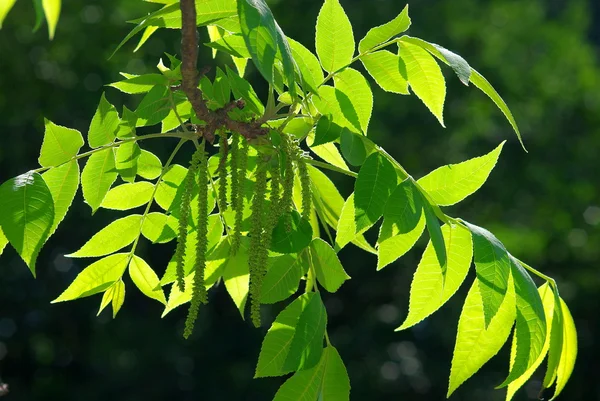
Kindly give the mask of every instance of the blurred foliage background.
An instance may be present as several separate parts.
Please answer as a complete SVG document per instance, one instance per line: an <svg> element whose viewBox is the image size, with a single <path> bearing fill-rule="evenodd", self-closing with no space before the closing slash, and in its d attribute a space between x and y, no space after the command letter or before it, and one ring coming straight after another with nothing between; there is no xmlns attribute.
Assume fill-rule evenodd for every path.
<svg viewBox="0 0 600 401"><path fill-rule="evenodd" d="M562 295L571 307L579 332L580 352L575 370L561 400L600 400L600 384L598 380L600 272L600 187L598 154L600 150L600 3L594 0L416 0L409 5L413 23L409 33L442 45L462 55L493 83L515 114L530 153L523 152L506 121L490 100L473 88L463 87L449 70L445 70L449 89L445 108L447 128L442 128L416 97L391 96L374 85L375 105L370 134L417 178L438 166L485 154L504 139L510 140L488 182L479 192L448 212L493 230L512 253L557 279ZM210 306L204 308L191 341L181 339L185 309L176 310L162 320L160 305L145 298L129 284L125 305L114 322L107 312L96 318L99 296L65 304L49 305L88 262L63 258L118 215L102 210L92 217L80 194L66 219L42 252L35 281L13 250L6 250L0 261L0 373L12 390L6 400L253 400L270 400L283 379L251 379L261 341L268 325L257 331L243 321L222 287L212 293ZM153 71L160 57L180 50L177 32L163 30L133 54L134 41L108 60L116 45L131 27L125 22L157 7L132 0L90 0L83 2L65 2L55 41L48 42L45 26L33 34L34 14L30 1L18 1L0 33L0 182L35 167L43 132L43 117L85 133L105 85L119 79L118 72L140 73ZM409 284L425 244L422 240L417 248L381 272L375 273L376 258L351 247L339 255L352 278L337 294L326 296L331 339L345 361L352 381L352 400L441 400L445 394L456 328L467 285L438 313L407 332L393 332L407 314ZM321 0L281 0L269 2L284 31L314 50L314 25ZM503 400L505 391L492 389L506 376L509 350L506 345L499 355L457 391L451 400ZM391 0L341 1L352 21L357 42L370 27L386 22L402 10L404 3ZM160 273L173 252L169 245L141 248L145 257ZM539 372L514 399L537 399L541 376ZM108 87L107 96L112 103L134 107L139 98L128 98ZM350 194L352 181L335 175L344 195ZM149 143L151 150L163 155L172 144ZM283 306L264 309L268 323ZM214 65L208 50L204 50L200 64ZM259 77L253 68L248 76Z"/></svg>

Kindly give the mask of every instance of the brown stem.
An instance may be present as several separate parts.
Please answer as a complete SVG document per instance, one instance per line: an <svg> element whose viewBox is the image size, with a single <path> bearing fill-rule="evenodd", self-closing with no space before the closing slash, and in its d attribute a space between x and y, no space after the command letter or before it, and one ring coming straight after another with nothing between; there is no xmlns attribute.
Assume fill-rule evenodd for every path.
<svg viewBox="0 0 600 401"><path fill-rule="evenodd" d="M222 108L212 111L208 107L202 95L202 91L198 88L200 76L197 69L198 49L198 34L196 26L196 11L195 0L180 0L180 6L182 17L182 41L181 45L182 59L182 82L181 87L190 102L197 117L201 120L206 122L205 126L199 128L198 133L212 143L215 137L215 132L221 128L231 132L238 132L249 140L268 133L267 128L262 128L260 123L254 122L244 122L232 120L228 115L228 111L236 107L243 108L245 104L240 100L234 101Z"/></svg>

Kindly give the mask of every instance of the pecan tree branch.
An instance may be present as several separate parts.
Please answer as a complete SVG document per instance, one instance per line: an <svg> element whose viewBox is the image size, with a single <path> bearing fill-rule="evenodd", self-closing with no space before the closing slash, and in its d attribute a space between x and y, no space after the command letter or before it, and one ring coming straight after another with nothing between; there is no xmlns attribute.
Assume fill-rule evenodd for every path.
<svg viewBox="0 0 600 401"><path fill-rule="evenodd" d="M202 127L199 131L203 137L212 142L216 131L220 128L239 133L249 139L267 134L267 128L261 128L261 124L253 121L249 122L234 121L226 114L235 107L242 108L245 104L241 101L235 101L217 110L211 111L202 95L202 91L198 88L200 76L197 69L198 49L198 34L196 24L197 13L195 0L180 0L180 6L182 17L182 41L181 45L182 59L181 71L182 75L182 82L181 87L190 102L197 117L206 122L206 126Z"/></svg>

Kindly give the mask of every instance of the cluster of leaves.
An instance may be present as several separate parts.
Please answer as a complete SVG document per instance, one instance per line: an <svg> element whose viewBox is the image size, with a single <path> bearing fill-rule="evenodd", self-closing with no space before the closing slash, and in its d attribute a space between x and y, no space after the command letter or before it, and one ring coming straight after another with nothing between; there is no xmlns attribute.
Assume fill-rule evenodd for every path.
<svg viewBox="0 0 600 401"><path fill-rule="evenodd" d="M199 85L210 110L221 109L237 98L241 107L228 109L229 117L238 121L260 121L269 134L249 141L237 133L220 132L220 153L205 159L206 141L199 142L203 124L181 90L181 62L169 54L170 67L159 61L157 74L127 75L110 86L132 95L144 94L135 112L124 108L120 114L103 95L86 137L90 150L80 154L84 141L80 132L47 122L39 160L41 167L3 183L0 187L0 249L10 242L35 275L35 262L40 249L64 217L81 183L84 200L94 212L99 208L123 211L142 208L143 212L119 218L96 234L70 257L101 259L89 265L54 302L62 302L102 293L100 312L111 302L114 316L124 303L126 269L136 288L166 306L163 316L179 306L192 301L186 334L190 333L200 301L208 301L205 291L222 281L243 318L250 297L252 322L260 325L260 306L294 298L273 322L263 342L256 370L256 378L292 374L275 395L275 400L348 400L351 386L342 359L327 337L327 313L322 300L323 292L335 293L349 277L336 254L351 243L377 256L379 271L409 251L427 228L430 240L412 279L408 316L398 330L410 328L439 309L460 287L474 264L476 272L459 318L448 396L495 355L513 332L509 372L501 386L508 386L508 401L548 356L543 388L555 386L554 397L561 392L573 369L577 344L574 323L554 281L513 256L490 231L444 213L441 208L459 203L482 186L497 163L503 143L486 155L439 168L416 181L394 158L367 137L374 100L368 79L350 65L360 62L376 84L387 91L409 96L411 90L443 125L443 107L446 94L445 80L438 62L449 65L464 84L473 83L494 101L521 138L510 110L486 79L459 56L438 45L402 34L411 26L407 7L389 23L371 29L356 47L350 22L338 0L325 0L316 23L316 54L283 34L264 0L196 0L197 25L207 27L210 48L230 55L237 70L217 68L213 80L203 74ZM143 30L138 47L160 28L181 29L181 12L177 0L151 0L164 6L141 19L119 47ZM178 240L177 250L161 277L135 252L142 237L156 244ZM179 142L165 164L140 146L144 140L179 138ZM243 73L251 59L271 88L264 105ZM322 169L356 178L353 193L345 200ZM189 168L173 163L178 150L189 142L200 148ZM370 245L362 234L379 226L377 246ZM161 124L160 133L137 135L136 128ZM529 272L545 281L538 289ZM88 158L80 176L78 160ZM168 298L162 288L172 284ZM314 160L305 149L324 161Z"/></svg>

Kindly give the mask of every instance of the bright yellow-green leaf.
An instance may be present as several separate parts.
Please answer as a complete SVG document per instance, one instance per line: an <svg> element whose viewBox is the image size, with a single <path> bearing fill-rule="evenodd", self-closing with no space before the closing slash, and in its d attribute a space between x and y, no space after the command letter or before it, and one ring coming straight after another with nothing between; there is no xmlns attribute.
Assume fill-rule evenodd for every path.
<svg viewBox="0 0 600 401"><path fill-rule="evenodd" d="M181 191L179 191L185 180L187 173L187 169L180 165L175 164L170 166L169 169L162 178L157 189L155 199L157 204L165 210L168 211L179 210L179 203L181 196Z"/></svg>
<svg viewBox="0 0 600 401"><path fill-rule="evenodd" d="M141 150L139 146L136 142L128 142L119 146L116 151L116 168L120 175L124 181L132 183L136 177L138 160L141 154Z"/></svg>
<svg viewBox="0 0 600 401"><path fill-rule="evenodd" d="M445 80L440 68L434 58L425 50L418 46L411 43L403 42L399 48L399 54L403 61L406 67L408 82L417 97L419 97L440 122L444 127L443 116L443 109L446 92Z"/></svg>
<svg viewBox="0 0 600 401"><path fill-rule="evenodd" d="M302 75L303 80L302 84L307 86L305 90L315 92L324 79L323 71L317 58L313 53L300 43L288 37L288 40L293 57Z"/></svg>
<svg viewBox="0 0 600 401"><path fill-rule="evenodd" d="M396 260L410 250L423 233L425 226L425 218L423 212L423 202L418 190L410 180L405 180L392 192L385 207L383 224L380 229L378 241L378 262L377 269L379 270Z"/></svg>
<svg viewBox="0 0 600 401"><path fill-rule="evenodd" d="M56 299L52 303L68 301L92 295L104 291L122 277L129 261L129 253L121 253L108 256L92 264L79 273L78 275L68 288Z"/></svg>
<svg viewBox="0 0 600 401"><path fill-rule="evenodd" d="M114 319L121 308L124 302L125 294L125 285L121 278L114 285L112 300L113 318Z"/></svg>
<svg viewBox="0 0 600 401"><path fill-rule="evenodd" d="M397 17L385 24L370 29L365 36L359 43L359 52L362 54L378 45L383 43L405 31L410 27L411 20L408 14L408 4Z"/></svg>
<svg viewBox="0 0 600 401"><path fill-rule="evenodd" d="M389 92L408 95L409 94L406 67L403 60L397 55L385 50L374 52L361 57L361 61L368 72L382 89Z"/></svg>
<svg viewBox="0 0 600 401"><path fill-rule="evenodd" d="M355 105L350 98L351 94L346 93L344 89L337 88L327 85L322 85L318 91L319 97L313 99L316 108L322 115L327 117L330 122L336 126L346 128L354 132L359 133L363 132L361 121L359 117L359 112L355 109ZM314 140L319 144L327 142L321 139L316 135ZM331 138L332 141L337 138ZM332 127L330 130L335 131ZM368 124L368 116L367 121Z"/></svg>
<svg viewBox="0 0 600 401"><path fill-rule="evenodd" d="M97 316L99 316L103 310L107 307L112 300L114 292L116 286L116 282L106 290L103 295L97 314Z"/></svg>
<svg viewBox="0 0 600 401"><path fill-rule="evenodd" d="M263 341L254 378L278 376L291 372L283 369L296 329L297 324L300 316L316 293L310 292L302 295L289 304L277 317L268 331Z"/></svg>
<svg viewBox="0 0 600 401"><path fill-rule="evenodd" d="M101 205L103 208L115 210L127 210L139 207L148 203L154 191L154 184L149 182L141 181L142 182L127 183L114 187L108 192Z"/></svg>
<svg viewBox="0 0 600 401"><path fill-rule="evenodd" d="M117 251L130 244L137 238L141 227L142 215L130 215L115 221L111 223L96 234L77 251L67 256L76 258L87 257L97 257L107 255Z"/></svg>
<svg viewBox="0 0 600 401"><path fill-rule="evenodd" d="M542 356L546 335L546 323L544 307L542 300L533 280L522 266L514 257L510 256L511 264L511 270L514 280L517 303L517 312L515 329L516 351L511 359L511 365L509 375L499 387L507 385L527 372L536 362Z"/></svg>
<svg viewBox="0 0 600 401"><path fill-rule="evenodd" d="M129 273L132 280L141 292L148 297L157 300L166 306L166 299L163 291L159 284L159 279L153 269L141 258L135 255L134 254L129 265Z"/></svg>
<svg viewBox="0 0 600 401"><path fill-rule="evenodd" d="M473 253L472 237L469 231L459 225L450 226L446 225L442 229L448 255L448 262L446 274L443 274L431 242L430 241L415 272L411 286L409 310L408 315L403 323L397 330L402 330L415 325L436 311L450 299L458 289L466 277L471 264Z"/></svg>
<svg viewBox="0 0 600 401"><path fill-rule="evenodd" d="M134 53L138 51L145 43L159 28L160 27L153 26L150 26L146 27L136 47L133 51Z"/></svg>
<svg viewBox="0 0 600 401"><path fill-rule="evenodd" d="M383 214L387 200L397 185L397 174L394 166L383 156L378 152L369 156L361 168L355 183L354 200L355 211L356 233L359 233L366 228L371 227Z"/></svg>
<svg viewBox="0 0 600 401"><path fill-rule="evenodd" d="M6 17L6 16L13 6L16 0L5 0L1 2L0 3L0 30L2 27L3 22Z"/></svg>
<svg viewBox="0 0 600 401"><path fill-rule="evenodd" d="M49 235L53 234L60 223L64 218L73 201L79 185L79 164L75 160L58 167L53 168L43 173L42 176L50 191L54 202L54 218L52 226L49 231Z"/></svg>
<svg viewBox="0 0 600 401"><path fill-rule="evenodd" d="M171 241L177 237L178 224L178 220L171 216L156 212L147 214L142 227L142 234L153 243L163 243Z"/></svg>
<svg viewBox="0 0 600 401"><path fill-rule="evenodd" d="M418 180L418 183L439 206L447 206L455 204L459 202L475 192L484 184L492 170L495 166L505 142L503 142L491 152L483 156L474 158L461 163L448 165L439 168L435 170Z"/></svg>
<svg viewBox="0 0 600 401"><path fill-rule="evenodd" d="M346 68L334 76L335 88L346 94L356 112L362 133L366 135L373 108L373 95L370 87L367 81L359 71L351 68Z"/></svg>
<svg viewBox="0 0 600 401"><path fill-rule="evenodd" d="M323 351L318 364L310 369L298 371L283 384L275 396L274 401L349 401L350 391L350 382L346 369L340 356L336 349L331 346L327 346Z"/></svg>
<svg viewBox="0 0 600 401"><path fill-rule="evenodd" d="M575 325L571 314L566 304L562 298L560 298L560 307L563 325L562 342L562 348L556 374L556 386L554 396L550 399L553 400L562 392L572 373L575 363L578 351L577 334Z"/></svg>
<svg viewBox="0 0 600 401"><path fill-rule="evenodd" d="M39 160L40 166L47 167L57 166L68 161L76 155L84 143L83 139L79 131L61 126L55 124L45 118L45 132Z"/></svg>
<svg viewBox="0 0 600 401"><path fill-rule="evenodd" d="M483 302L483 306L486 328L501 307L503 300L509 289L508 280L511 268L511 264L508 253L502 243L491 233L487 230L469 223L465 223L473 235L474 253L474 259L478 281L480 288L480 296Z"/></svg>
<svg viewBox="0 0 600 401"><path fill-rule="evenodd" d="M341 169L349 171L349 167L348 167L336 145L332 142L321 145L313 146L311 141L311 145L309 145L310 150L314 152L318 156L325 161Z"/></svg>
<svg viewBox="0 0 600 401"><path fill-rule="evenodd" d="M328 291L332 293L336 292L343 283L350 278L344 269L334 249L326 242L320 238L314 238L310 245L310 258L311 262L314 267L320 285Z"/></svg>
<svg viewBox="0 0 600 401"><path fill-rule="evenodd" d="M248 259L248 242L245 236L242 240L240 247L235 255L230 256L229 260L225 266L223 273L223 278L227 291L231 297L240 312L242 319L244 319L244 312L249 290L249 281L250 277Z"/></svg>
<svg viewBox="0 0 600 401"><path fill-rule="evenodd" d="M53 39L58 21L60 15L61 7L61 0L42 0L42 4L45 16L47 21L49 34L50 39Z"/></svg>
<svg viewBox="0 0 600 401"><path fill-rule="evenodd" d="M169 81L167 77L161 74L144 74L142 75L128 75L125 80L120 81L109 84L109 86L113 87L124 93L131 94L140 94L149 92L153 88L158 85L162 85L164 86L168 85Z"/></svg>
<svg viewBox="0 0 600 401"><path fill-rule="evenodd" d="M348 243L353 242L360 238L362 233L372 226L365 227L357 231L356 220L356 215L354 201L354 193L352 193L346 200L341 211L336 231L337 233L335 241L335 248L337 252L348 244ZM357 244L357 246L363 247Z"/></svg>
<svg viewBox="0 0 600 401"><path fill-rule="evenodd" d="M431 205L421 192L423 208L427 229L430 236L430 239L441 267L442 274L445 274L447 266L447 259L446 248L440 225L440 222L434 211L434 207L438 205Z"/></svg>
<svg viewBox="0 0 600 401"><path fill-rule="evenodd" d="M519 377L508 385L507 392L506 401L510 401L514 395L516 391L520 388L527 382L543 361L548 351L551 340L551 331L548 327L546 334L542 350L533 364ZM555 295L548 283L544 283L538 290L543 303L545 317L548 326L553 325L555 304ZM519 327L516 326L511 349L510 369L514 364L518 343L517 342Z"/></svg>
<svg viewBox="0 0 600 401"><path fill-rule="evenodd" d="M88 160L82 172L81 181L84 199L92 209L93 214L97 210L117 177L115 162L115 156L113 150L109 148L93 154Z"/></svg>
<svg viewBox="0 0 600 401"><path fill-rule="evenodd" d="M6 246L9 242L5 235L4 234L1 228L0 229L0 255L1 255Z"/></svg>
<svg viewBox="0 0 600 401"><path fill-rule="evenodd" d="M120 126L120 120L117 112L114 106L107 101L104 93L103 92L100 102L90 125L88 133L88 143L90 147L97 148L108 144L114 141L119 130Z"/></svg>
<svg viewBox="0 0 600 401"><path fill-rule="evenodd" d="M297 291L299 286L300 280L303 274L302 261L303 263L302 251L300 255L285 255L270 257L268 263L269 265L267 273L264 278L261 289L261 303L268 304L272 304L287 299Z"/></svg>
<svg viewBox="0 0 600 401"><path fill-rule="evenodd" d="M160 175L162 168L162 164L159 158L152 153L145 150L141 150L141 154L137 160L137 174L143 178L150 180L156 179Z"/></svg>
<svg viewBox="0 0 600 401"><path fill-rule="evenodd" d="M31 171L4 182L0 187L0 227L13 247L25 262L31 271L35 275L36 260L40 250L49 237L54 222L55 210L52 195L47 185L40 174Z"/></svg>
<svg viewBox="0 0 600 401"><path fill-rule="evenodd" d="M506 341L509 335L516 317L516 300L512 276L509 276L508 291L497 313L486 328L482 300L480 290L481 286L478 279L473 283L465 301L458 324L458 329L449 382L448 397L465 381L481 368L485 363L495 355Z"/></svg>
<svg viewBox="0 0 600 401"><path fill-rule="evenodd" d="M349 64L355 52L355 43L351 24L344 10L340 4L339 0L325 0L317 18L316 31L316 51L322 66L324 70L331 73Z"/></svg>

